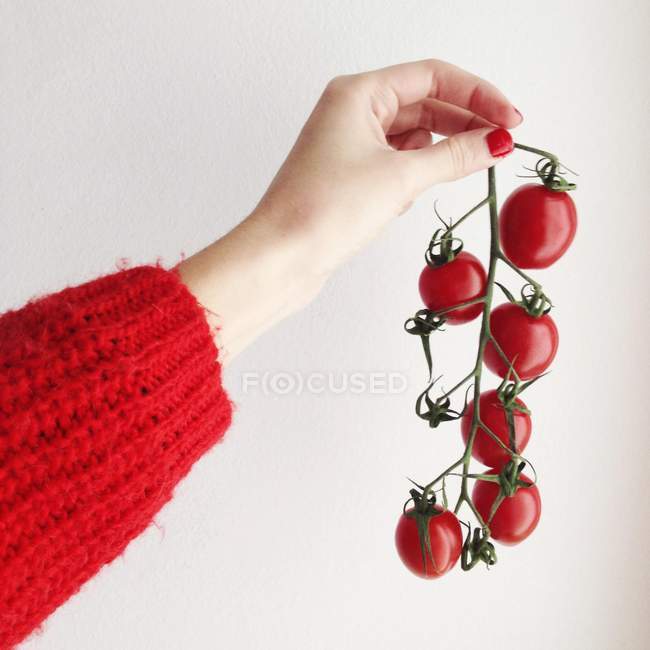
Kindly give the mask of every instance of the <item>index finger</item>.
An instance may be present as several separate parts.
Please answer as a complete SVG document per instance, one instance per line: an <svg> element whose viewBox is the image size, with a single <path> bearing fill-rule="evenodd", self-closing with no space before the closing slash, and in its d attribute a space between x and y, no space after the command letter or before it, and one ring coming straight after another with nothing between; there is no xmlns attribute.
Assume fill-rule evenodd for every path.
<svg viewBox="0 0 650 650"><path fill-rule="evenodd" d="M393 94L395 101L386 106L388 113L387 117L391 122L400 106L409 105L427 98L432 98L455 105L470 111L494 124L508 128L516 127L522 120L521 115L499 89L483 79L447 62L434 59L428 59L391 66L362 74L369 80L378 83L381 97L385 99L387 90Z"/></svg>

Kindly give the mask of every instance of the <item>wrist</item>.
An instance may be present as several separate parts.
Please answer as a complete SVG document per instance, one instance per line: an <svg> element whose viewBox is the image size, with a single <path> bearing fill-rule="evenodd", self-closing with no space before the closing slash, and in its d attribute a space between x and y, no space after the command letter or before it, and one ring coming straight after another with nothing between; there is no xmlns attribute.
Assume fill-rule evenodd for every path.
<svg viewBox="0 0 650 650"><path fill-rule="evenodd" d="M260 205L235 229L242 238L242 249L252 250L247 271L257 287L270 298L269 308L285 316L299 310L311 301L318 293L330 274L321 260L322 256L307 227L309 220L305 213L282 208L282 213L273 206Z"/></svg>
<svg viewBox="0 0 650 650"><path fill-rule="evenodd" d="M225 236L186 260L179 265L179 271L184 282L208 312L208 319L217 331L216 342L222 350L222 358L227 362L263 332L279 321L297 311L311 301L325 282L327 275L316 263L309 246L309 238L305 230L301 228L299 215L280 215L267 206L258 206L251 215Z"/></svg>

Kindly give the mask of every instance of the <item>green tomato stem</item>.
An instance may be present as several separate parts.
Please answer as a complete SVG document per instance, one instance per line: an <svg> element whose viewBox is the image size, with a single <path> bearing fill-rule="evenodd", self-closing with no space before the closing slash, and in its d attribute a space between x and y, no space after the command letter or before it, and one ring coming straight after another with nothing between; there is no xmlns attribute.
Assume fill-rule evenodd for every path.
<svg viewBox="0 0 650 650"><path fill-rule="evenodd" d="M488 170L488 199L490 226L490 257L487 276L486 292L484 302L477 355L474 370L474 407L470 432L463 457L463 472L460 494L454 510L457 515L462 504L466 502L484 530L489 531L488 527L474 506L468 490L469 468L473 446L479 425L480 417L480 399L484 352L487 344L491 337L489 321L495 282L497 262L499 258L500 249L498 237L498 214L496 188L495 168L491 166Z"/></svg>
<svg viewBox="0 0 650 650"><path fill-rule="evenodd" d="M470 216L488 203L490 199L488 196L472 208L448 228L447 232L450 233L462 223Z"/></svg>
<svg viewBox="0 0 650 650"><path fill-rule="evenodd" d="M507 258L503 252L499 249L499 258L519 275L528 283L533 286L534 289L539 290L541 289L541 285L531 277L524 272Z"/></svg>
<svg viewBox="0 0 650 650"><path fill-rule="evenodd" d="M522 150L527 152L536 154L551 161L556 167L559 163L559 159L556 155L546 151L533 147L519 143L514 143L514 148Z"/></svg>

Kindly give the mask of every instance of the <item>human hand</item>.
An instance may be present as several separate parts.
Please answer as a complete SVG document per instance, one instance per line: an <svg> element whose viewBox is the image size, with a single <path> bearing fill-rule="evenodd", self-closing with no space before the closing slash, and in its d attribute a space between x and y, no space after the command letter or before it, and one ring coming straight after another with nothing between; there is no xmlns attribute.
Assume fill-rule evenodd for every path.
<svg viewBox="0 0 650 650"><path fill-rule="evenodd" d="M231 357L257 335L313 298L330 272L377 234L392 218L406 210L422 191L437 183L453 180L492 166L512 150L512 139L505 129L517 126L523 118L503 94L491 84L450 64L433 59L335 78L328 84L286 160L253 213L232 232L180 265L181 275L200 302L220 315L220 344ZM449 136L432 145L431 133Z"/></svg>
<svg viewBox="0 0 650 650"><path fill-rule="evenodd" d="M487 82L450 64L435 59L393 66L375 71L335 78L327 86L288 157L257 208L263 219L278 219L283 227L310 247L312 268L327 273L370 240L390 219L405 211L421 192L435 184L456 179L487 168L512 151L512 140L504 128L516 127L523 118L499 90ZM432 132L448 137L432 145Z"/></svg>

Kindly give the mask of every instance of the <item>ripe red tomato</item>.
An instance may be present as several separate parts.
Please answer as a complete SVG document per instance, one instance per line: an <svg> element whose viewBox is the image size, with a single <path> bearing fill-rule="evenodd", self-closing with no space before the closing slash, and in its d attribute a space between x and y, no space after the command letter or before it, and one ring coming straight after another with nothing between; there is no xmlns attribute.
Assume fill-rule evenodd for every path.
<svg viewBox="0 0 650 650"><path fill-rule="evenodd" d="M433 506L441 513L430 517L428 526L433 563L430 556L426 553L426 567L423 560L421 547L416 520L408 515L415 510L411 508L401 515L396 528L395 539L398 555L407 568L417 576L428 579L433 579L441 576L453 568L460 556L463 542L460 523L454 513L449 510L443 510L439 505Z"/></svg>
<svg viewBox="0 0 650 650"><path fill-rule="evenodd" d="M548 267L555 262L566 252L573 240L576 232L577 218L575 205L568 192L554 191L547 188L542 184L526 184L515 190L505 201L500 212L499 225L501 245L504 253L514 264L523 269L539 269Z"/></svg>
<svg viewBox="0 0 650 650"><path fill-rule="evenodd" d="M485 292L487 278L485 270L480 261L473 255L462 250L453 260L439 266L433 267L427 265L423 270L419 279L419 290L423 301L427 308L433 311L441 310L482 296ZM482 311L484 305L480 303L448 312L445 316L446 321L451 324L460 324L468 322L477 317Z"/></svg>
<svg viewBox="0 0 650 650"><path fill-rule="evenodd" d="M504 544L511 545L519 543L528 537L536 527L539 521L541 513L541 500L539 491L536 485L529 487L519 487L513 496L505 497L497 509L491 521L488 520L492 506L500 491L499 484L478 479L475 483L472 494L472 499L477 509L490 528L492 538ZM521 480L531 482L529 478L521 474ZM497 470L490 470L487 474L498 474Z"/></svg>
<svg viewBox="0 0 650 650"><path fill-rule="evenodd" d="M559 335L555 323L548 314L537 317L530 316L523 307L512 303L505 303L492 310L490 317L491 333L522 380L530 379L544 372L551 364L556 354L559 342ZM485 364L490 370L501 377L505 377L508 371L508 366L498 353L492 342L488 340L484 355Z"/></svg>
<svg viewBox="0 0 650 650"><path fill-rule="evenodd" d="M495 390L491 390L481 393L479 402L480 419L508 448L510 444L508 423L505 410ZM472 456L477 460L487 466L500 469L511 459L511 455L504 449L483 429L479 427L475 436L472 448ZM530 414L514 409L513 411L516 451L521 454L529 441L532 427ZM469 438L474 410L474 400L469 405L461 420L461 431L466 445ZM526 409L524 402L517 398L516 403Z"/></svg>

